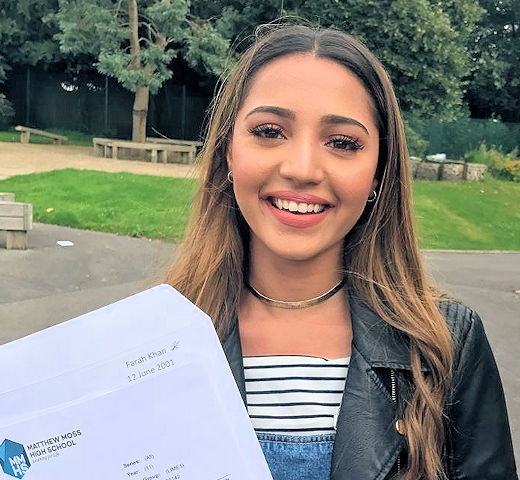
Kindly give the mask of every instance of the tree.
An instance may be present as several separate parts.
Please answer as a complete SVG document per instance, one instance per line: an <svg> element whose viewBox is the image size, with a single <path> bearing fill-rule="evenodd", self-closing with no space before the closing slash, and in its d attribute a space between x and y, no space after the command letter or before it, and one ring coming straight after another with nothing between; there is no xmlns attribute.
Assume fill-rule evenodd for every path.
<svg viewBox="0 0 520 480"><path fill-rule="evenodd" d="M307 20L311 23L340 29L359 37L380 58L392 77L401 106L405 109L419 115L437 116L448 120L462 114L466 79L471 73L472 69L470 52L467 47L469 37L482 13L477 0L271 0L253 3L246 0L226 0L219 2L203 0L193 0L193 7L206 10L220 17L216 26L240 39L253 32L255 25L273 21L282 14ZM234 41L239 49L247 45L248 41Z"/></svg>
<svg viewBox="0 0 520 480"><path fill-rule="evenodd" d="M38 64L45 66L57 61L61 57L57 44L52 37L56 33L50 26L42 25L41 18L57 9L57 0L19 0L15 2L8 0L0 0L0 86L4 83L11 68L14 64L34 66ZM0 128L5 128L10 125L14 117L14 111L13 104L5 97L4 93L0 93Z"/></svg>
<svg viewBox="0 0 520 480"><path fill-rule="evenodd" d="M14 116L14 110L11 102L5 97L4 93L0 92L0 129L3 129L10 125L12 120ZM5 63L4 58L0 54L0 86L4 83L6 76L6 70L8 67Z"/></svg>
<svg viewBox="0 0 520 480"><path fill-rule="evenodd" d="M327 8L314 10L318 2L307 0L303 8L325 24L334 26L360 37L381 60L389 72L394 84L397 96L403 109L417 115L434 116L440 119L451 119L463 113L464 80L471 72L470 56L466 47L468 38L481 14L481 10L474 0L441 1L435 0L350 0L343 2L326 0Z"/></svg>
<svg viewBox="0 0 520 480"><path fill-rule="evenodd" d="M467 97L474 116L487 118L491 116L500 116L504 121L520 122L520 0L481 0L480 4L485 9L486 13L472 38L473 52L473 60L476 67L471 77Z"/></svg>
<svg viewBox="0 0 520 480"><path fill-rule="evenodd" d="M78 55L88 55L94 59L96 68L102 73L114 77L126 88L135 93L133 109L133 140L143 142L146 136L146 121L150 93L155 93L165 81L173 75L169 67L173 58L181 53L191 66L218 74L223 67L229 43L213 27L210 22L190 15L188 0L59 0L59 12L53 17L58 23L61 32L57 35L62 52Z"/></svg>
<svg viewBox="0 0 520 480"><path fill-rule="evenodd" d="M62 59L57 42L52 38L57 32L53 25L42 23L42 18L56 11L58 7L58 0L0 0L0 43L6 62L10 65L17 64L34 66L38 64L44 66L54 63Z"/></svg>

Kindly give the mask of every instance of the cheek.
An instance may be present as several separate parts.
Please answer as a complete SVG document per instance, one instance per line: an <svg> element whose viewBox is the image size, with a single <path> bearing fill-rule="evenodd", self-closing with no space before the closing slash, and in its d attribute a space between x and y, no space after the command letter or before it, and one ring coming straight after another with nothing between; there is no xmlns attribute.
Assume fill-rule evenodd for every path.
<svg viewBox="0 0 520 480"><path fill-rule="evenodd" d="M227 157L229 169L233 172L233 181L235 189L247 189L254 186L258 187L263 181L269 177L270 168L265 155L257 151L253 148L249 148L238 142L231 147Z"/></svg>
<svg viewBox="0 0 520 480"><path fill-rule="evenodd" d="M352 168L342 172L338 172L334 175L329 175L335 191L339 192L340 196L346 197L355 200L364 201L377 184L377 180L375 178L376 168L375 163L370 162L370 166L360 166L357 168Z"/></svg>

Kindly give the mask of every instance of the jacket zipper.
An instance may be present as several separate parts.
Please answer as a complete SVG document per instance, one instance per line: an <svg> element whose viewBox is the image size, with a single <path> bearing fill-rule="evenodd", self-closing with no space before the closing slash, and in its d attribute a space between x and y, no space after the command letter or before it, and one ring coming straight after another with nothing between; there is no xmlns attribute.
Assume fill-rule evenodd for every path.
<svg viewBox="0 0 520 480"><path fill-rule="evenodd" d="M397 408L397 385L395 372L392 368L390 371L391 383L391 397L394 404ZM400 452L397 458L397 465L398 475L400 474L401 468L401 459ZM396 430L397 428L397 420L396 422Z"/></svg>

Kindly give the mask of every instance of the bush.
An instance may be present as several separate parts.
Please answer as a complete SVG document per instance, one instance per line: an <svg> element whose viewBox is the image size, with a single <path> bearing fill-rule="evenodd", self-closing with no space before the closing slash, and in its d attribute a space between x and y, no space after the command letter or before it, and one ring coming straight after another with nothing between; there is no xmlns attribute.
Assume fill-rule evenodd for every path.
<svg viewBox="0 0 520 480"><path fill-rule="evenodd" d="M404 124L405 128L405 133L409 151L410 155L415 157L424 158L429 142L422 138L420 134L412 128L408 121L405 120Z"/></svg>
<svg viewBox="0 0 520 480"><path fill-rule="evenodd" d="M489 151L484 143L481 143L478 149L472 150L464 154L464 161L468 163L475 163L484 164L490 167L490 158Z"/></svg>
<svg viewBox="0 0 520 480"><path fill-rule="evenodd" d="M495 118L485 120L479 119L462 118L451 122L441 122L435 119L422 119L407 113L406 119L415 131L429 143L425 154L446 153L448 158L455 159L462 157L466 152L478 149L482 143L501 151L510 151L520 146L520 124L504 123Z"/></svg>
<svg viewBox="0 0 520 480"><path fill-rule="evenodd" d="M507 154L492 148L488 149L485 144L481 144L479 148L471 151L465 154L464 160L469 163L481 163L488 166L490 174L495 178L509 181L520 182L520 160L518 157L518 150L516 149Z"/></svg>
<svg viewBox="0 0 520 480"><path fill-rule="evenodd" d="M0 130L3 130L12 125L13 119L14 119L15 111L11 102L6 98L4 94L0 93Z"/></svg>

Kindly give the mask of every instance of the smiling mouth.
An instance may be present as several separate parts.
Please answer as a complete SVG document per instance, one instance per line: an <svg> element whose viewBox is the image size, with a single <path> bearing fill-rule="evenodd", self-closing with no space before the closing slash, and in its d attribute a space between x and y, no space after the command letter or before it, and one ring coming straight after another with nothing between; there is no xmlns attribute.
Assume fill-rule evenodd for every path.
<svg viewBox="0 0 520 480"><path fill-rule="evenodd" d="M292 200L288 200L277 198L269 197L269 201L275 208L297 214L315 214L323 212L327 207L326 205L313 203L297 202Z"/></svg>

